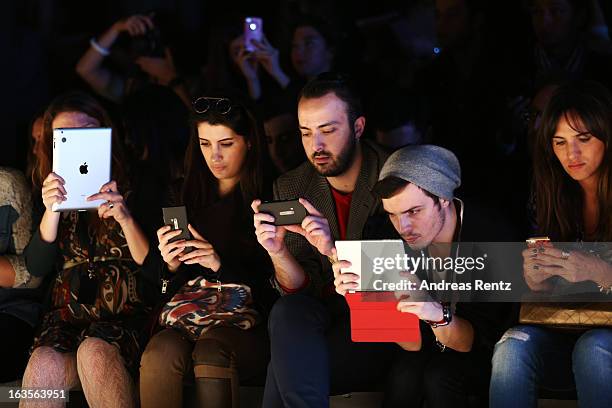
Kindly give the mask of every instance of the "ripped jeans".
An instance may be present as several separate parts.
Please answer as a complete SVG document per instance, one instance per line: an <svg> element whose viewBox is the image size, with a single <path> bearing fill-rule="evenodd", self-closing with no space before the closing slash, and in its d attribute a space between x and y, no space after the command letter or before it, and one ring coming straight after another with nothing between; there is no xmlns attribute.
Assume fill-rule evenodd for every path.
<svg viewBox="0 0 612 408"><path fill-rule="evenodd" d="M574 333L554 330L543 327L520 325L508 330L496 345L492 362L492 376L490 386L490 408L509 407L537 407L538 390L542 388L550 390L567 391L576 390L580 407L609 407L612 400L612 330L603 328Z"/></svg>

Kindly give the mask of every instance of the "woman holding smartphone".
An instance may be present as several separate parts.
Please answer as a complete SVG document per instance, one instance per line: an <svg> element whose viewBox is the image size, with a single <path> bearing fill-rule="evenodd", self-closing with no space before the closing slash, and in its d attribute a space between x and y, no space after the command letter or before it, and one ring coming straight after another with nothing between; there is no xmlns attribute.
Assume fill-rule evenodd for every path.
<svg viewBox="0 0 612 408"><path fill-rule="evenodd" d="M43 116L42 144L33 176L34 185L42 190L44 213L27 250L36 254L29 263L29 271L33 276L43 277L53 273L57 274L52 284L50 311L45 314L40 328L34 339L33 350L23 378L23 387L30 388L69 390L81 385L90 407L133 407L136 401L132 376L137 370L141 347L139 338L150 311L144 299L156 293L154 285L148 285L140 269L149 251L149 243L133 216L120 191L130 194L119 142L113 130L112 161L112 180L100 187L99 193L90 196L89 200L102 199L106 201L94 212L52 212L52 204L64 202L69 193L61 176L52 172L52 133L55 128L113 127L110 117L99 103L87 94L76 92L59 96L49 106ZM44 403L32 400L20 402L22 406L63 406L62 402L48 400Z"/></svg>
<svg viewBox="0 0 612 408"><path fill-rule="evenodd" d="M577 250L566 252L546 243L539 252L530 247L524 251L524 275L527 283L533 291L546 292L551 290L555 281L583 285L612 299L612 249L609 245L612 240L612 94L600 84L583 82L565 84L556 90L543 113L534 145L535 209L538 228L536 234L547 236L554 242L600 242L603 250L593 253ZM610 379L612 375L612 327L579 327L575 330L554 329L543 325L521 325L508 330L496 346L493 361L493 371L490 389L490 406L495 407L537 407L538 389L577 391L579 405L587 407L608 407L612 398Z"/></svg>
<svg viewBox="0 0 612 408"><path fill-rule="evenodd" d="M182 233L167 226L158 229L159 247L167 271L162 272L169 282L166 300L189 280L202 276L211 282L246 284L251 290L256 309L264 316L275 299L269 281L272 271L271 260L256 241L249 203L260 194L270 197L272 181L265 169L268 164L263 129L249 105L238 97L200 97L194 102L193 133L185 159L185 178L182 197L187 211L191 239L169 242ZM250 383L263 384L269 355L266 323L261 323L247 330L234 327L217 326L208 330L194 343L176 329L167 328L157 333L150 341L143 355L140 372L140 390L142 407L183 407L183 383L194 378L199 406L220 407L237 406L239 384ZM184 250L188 247L193 248L189 253Z"/></svg>

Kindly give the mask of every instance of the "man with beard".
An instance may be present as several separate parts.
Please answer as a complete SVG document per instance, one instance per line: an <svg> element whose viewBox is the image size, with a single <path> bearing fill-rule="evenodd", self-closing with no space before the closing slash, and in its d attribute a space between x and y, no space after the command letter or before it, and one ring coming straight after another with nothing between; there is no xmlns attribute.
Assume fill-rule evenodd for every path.
<svg viewBox="0 0 612 408"><path fill-rule="evenodd" d="M254 219L258 241L268 251L275 268L275 283L282 296L273 307L269 319L271 356L266 383L263 407L295 406L306 407L328 407L330 394L370 389L383 378L390 359L399 348L395 344L372 343L352 343L350 336L349 313L346 301L335 293L330 258L335 240L373 238L372 233L387 225L393 230L383 213L380 201L370 191L387 156L379 148L360 139L364 131L365 123L359 99L343 77L326 72L308 83L301 92L298 101L298 117L307 161L297 168L281 176L274 184L274 196L277 201L299 197L309 214L300 225L273 226L274 216L258 212L259 200L253 201Z"/></svg>

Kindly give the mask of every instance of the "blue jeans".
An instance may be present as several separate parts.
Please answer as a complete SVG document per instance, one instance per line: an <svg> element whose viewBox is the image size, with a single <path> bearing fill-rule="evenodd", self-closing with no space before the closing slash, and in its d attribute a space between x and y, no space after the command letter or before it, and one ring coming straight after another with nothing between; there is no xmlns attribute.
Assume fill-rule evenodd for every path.
<svg viewBox="0 0 612 408"><path fill-rule="evenodd" d="M537 407L538 392L541 388L556 391L570 391L576 389L579 405L588 408L609 407L612 400L612 330L603 328L589 330L585 332L573 333L552 330L544 327L528 326L521 325L508 330L496 345L492 362L492 376L490 386L490 408L509 407Z"/></svg>

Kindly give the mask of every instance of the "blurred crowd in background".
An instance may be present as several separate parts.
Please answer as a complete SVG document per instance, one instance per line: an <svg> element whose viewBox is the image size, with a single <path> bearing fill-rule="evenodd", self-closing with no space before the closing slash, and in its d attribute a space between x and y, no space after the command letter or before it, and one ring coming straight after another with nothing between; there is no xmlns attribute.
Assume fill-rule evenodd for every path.
<svg viewBox="0 0 612 408"><path fill-rule="evenodd" d="M487 199L527 230L525 211L530 179L529 135L537 127L540 111L557 83L574 78L592 79L606 85L612 83L612 47L607 27L612 4L597 0L542 0L508 1L454 0L311 1L221 2L182 0L82 2L28 0L6 3L7 15L15 16L12 37L16 46L15 73L9 81L17 92L8 109L17 125L3 135L2 164L25 170L39 143L41 114L54 96L77 88L98 94L122 128L122 136L134 163L164 163L164 178L180 179L187 138L190 101L197 97L229 89L252 98L265 125L270 154L279 174L304 161L296 117L296 95L308 78L329 70L344 72L358 85L364 102L367 121L365 137L373 139L392 150L408 144L431 143L447 147L457 154L463 169L462 193ZM262 17L265 37L250 51L246 50L242 36L245 16Z"/></svg>

